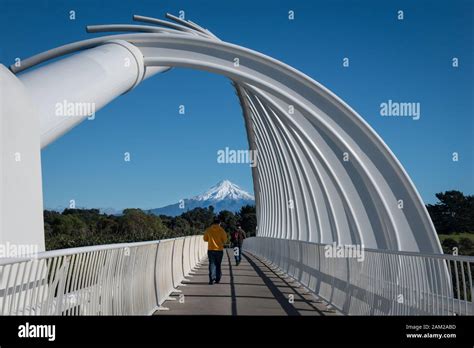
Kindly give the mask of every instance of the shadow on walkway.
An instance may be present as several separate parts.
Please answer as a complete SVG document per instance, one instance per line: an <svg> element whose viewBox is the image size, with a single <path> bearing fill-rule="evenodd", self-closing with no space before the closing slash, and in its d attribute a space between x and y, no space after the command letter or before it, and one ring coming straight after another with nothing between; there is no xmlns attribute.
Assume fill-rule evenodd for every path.
<svg viewBox="0 0 474 348"><path fill-rule="evenodd" d="M303 288L277 274L269 267L257 258L252 255L244 253L241 264L236 267L232 249L226 249L222 264L222 278L220 284L208 285L208 264L207 260L188 277L179 288L182 294L172 294L173 301L166 301L163 306L168 307L170 311L157 311L155 315L272 315L283 316L316 315L334 315L334 313L327 312L324 304L317 302L311 294L307 294Z"/></svg>

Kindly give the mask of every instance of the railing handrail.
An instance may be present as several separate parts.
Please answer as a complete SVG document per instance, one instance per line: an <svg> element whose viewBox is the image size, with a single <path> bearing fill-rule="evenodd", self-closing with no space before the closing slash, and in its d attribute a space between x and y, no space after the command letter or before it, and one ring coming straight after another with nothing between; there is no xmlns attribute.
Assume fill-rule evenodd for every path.
<svg viewBox="0 0 474 348"><path fill-rule="evenodd" d="M424 253L413 251L401 251L385 249L381 249L365 248L361 248L366 252L370 252L386 254L400 255L411 256L432 258L452 260L470 262L474 262L474 256L463 255L441 254L428 253ZM268 237L261 237L257 236L254 238L264 238L297 242L304 244L308 244L322 246L332 246L334 243L322 243L307 241L303 241L295 239L291 239ZM354 244L335 244L339 246L348 245L356 245Z"/></svg>
<svg viewBox="0 0 474 348"><path fill-rule="evenodd" d="M52 250L40 252L35 255L29 255L21 257L4 258L0 258L0 266L22 262L26 262L34 260L39 260L47 258L77 254L91 252L106 250L117 249L130 248L147 245L151 245L158 244L162 242L170 241L179 239L183 239L189 236L178 237L158 240L136 242L122 243L116 243L100 245L87 246Z"/></svg>
<svg viewBox="0 0 474 348"><path fill-rule="evenodd" d="M54 250L22 257L0 259L0 315L110 315L114 314L127 315L149 315L160 309L164 309L162 305L196 266L205 258L207 246L201 234L157 240L128 243L120 243Z"/></svg>
<svg viewBox="0 0 474 348"><path fill-rule="evenodd" d="M335 244L319 243L268 237L250 238L244 245L245 250L254 254L297 281L318 297L324 299L328 304L344 313L355 315L474 315L474 257L445 254L433 254L365 248L358 249L368 255L367 259L344 255L326 255L324 248Z"/></svg>

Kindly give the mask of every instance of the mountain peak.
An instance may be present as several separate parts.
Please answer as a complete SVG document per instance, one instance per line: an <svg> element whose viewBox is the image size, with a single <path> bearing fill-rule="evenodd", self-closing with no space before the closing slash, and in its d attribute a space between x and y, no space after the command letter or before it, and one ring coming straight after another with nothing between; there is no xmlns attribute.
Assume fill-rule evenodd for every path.
<svg viewBox="0 0 474 348"><path fill-rule="evenodd" d="M189 210L200 207L201 208L207 208L212 205L215 213L225 210L236 212L244 205L254 205L255 203L254 197L249 193L243 190L237 185L226 179L220 181L206 192L200 195L188 199L184 199L183 202L169 205L161 208L151 209L150 212L156 215L162 215L177 216Z"/></svg>
<svg viewBox="0 0 474 348"><path fill-rule="evenodd" d="M213 201L218 201L226 199L235 200L254 200L253 196L247 192L243 190L237 185L231 182L230 180L224 179L219 182L214 186L212 187L206 192L204 194L193 197L192 199L200 201L210 200Z"/></svg>

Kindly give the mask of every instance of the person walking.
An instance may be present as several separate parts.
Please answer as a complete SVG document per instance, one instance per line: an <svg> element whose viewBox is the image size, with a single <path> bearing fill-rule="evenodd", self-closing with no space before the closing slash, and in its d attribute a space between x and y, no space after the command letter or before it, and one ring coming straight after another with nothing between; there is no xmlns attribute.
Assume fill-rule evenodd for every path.
<svg viewBox="0 0 474 348"><path fill-rule="evenodd" d="M223 257L223 253L224 245L227 241L227 235L224 229L220 225L220 220L216 217L213 222L212 225L205 230L203 238L208 244L209 275L209 284L219 283L222 275L221 270L221 265Z"/></svg>
<svg viewBox="0 0 474 348"><path fill-rule="evenodd" d="M246 235L240 224L237 224L236 229L232 235L231 238L232 246L234 250L234 254L237 267L240 264L242 256L242 250L243 240L246 239Z"/></svg>

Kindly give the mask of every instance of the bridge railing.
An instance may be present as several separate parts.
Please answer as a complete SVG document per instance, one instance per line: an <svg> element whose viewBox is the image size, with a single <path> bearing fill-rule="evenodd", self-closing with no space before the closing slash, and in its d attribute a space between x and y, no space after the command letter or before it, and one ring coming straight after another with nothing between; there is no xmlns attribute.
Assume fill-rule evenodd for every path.
<svg viewBox="0 0 474 348"><path fill-rule="evenodd" d="M57 250L40 253L33 258L7 259L0 259L0 315L149 315L156 311L188 274L205 256L207 246L200 235L158 241L117 244Z"/></svg>
<svg viewBox="0 0 474 348"><path fill-rule="evenodd" d="M257 256L297 281L313 293L323 299L343 313L357 315L474 315L473 289L474 257L439 254L427 254L371 249L345 249L340 246L299 241L260 237L246 239L243 249Z"/></svg>

